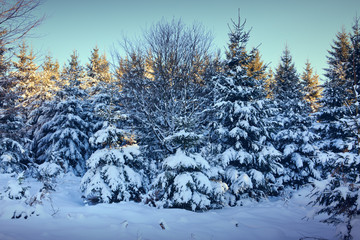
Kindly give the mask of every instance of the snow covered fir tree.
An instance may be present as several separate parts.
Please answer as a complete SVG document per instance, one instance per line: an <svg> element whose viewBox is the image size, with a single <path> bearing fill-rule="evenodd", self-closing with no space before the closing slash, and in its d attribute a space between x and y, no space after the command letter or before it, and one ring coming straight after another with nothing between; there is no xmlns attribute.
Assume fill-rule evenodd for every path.
<svg viewBox="0 0 360 240"><path fill-rule="evenodd" d="M360 70L360 33L359 18L355 18L352 34L348 34L343 31L338 33L328 57L327 81L324 87L324 96L322 99L322 106L319 110L317 128L322 134L322 141L319 141L319 146L321 150L321 157L326 161L327 169L326 168L327 177L323 181L315 182L314 196L318 198L313 202L322 206L318 213L326 213L330 216L324 222L335 224L338 226L341 236L345 239L353 239L353 235L357 230L353 226L360 213L360 179L359 175L360 163L359 132L360 134L359 121L359 114L358 110L359 104L359 84L358 82Z"/></svg>
<svg viewBox="0 0 360 240"><path fill-rule="evenodd" d="M140 195L144 192L141 167L141 158L139 158L140 152L139 148L133 141L129 135L122 130L117 128L113 115L110 121L104 121L103 128L98 131L90 138L90 142L93 146L99 148L86 160L87 171L83 177L80 187L83 193L83 197L89 202L93 203L97 203L101 202L108 203L133 200L134 201L140 201ZM116 114L111 111L110 114Z"/></svg>
<svg viewBox="0 0 360 240"><path fill-rule="evenodd" d="M272 91L274 101L280 112L273 118L277 126L273 126L275 131L273 135L273 141L275 146L281 153L281 163L284 168L283 174L279 179L284 185L289 187L298 188L309 182L313 179L321 179L321 165L314 156L317 150L314 146L314 141L319 137L311 130L312 120L309 114L311 113L311 105L306 99L304 92L304 87L301 83L297 73L288 47L286 47L284 51L279 65L275 73L275 85Z"/></svg>
<svg viewBox="0 0 360 240"><path fill-rule="evenodd" d="M228 204L232 205L236 205L238 200L248 197L259 199L271 195L276 195L282 185L277 185L277 178L283 173L283 168L280 162L280 152L275 149L270 140L270 117L274 114L276 109L273 108L271 103L266 98L266 94L264 88L264 79L255 78L265 71L265 69L260 69L251 76L247 75L248 65L255 57L255 51L247 52L246 47L249 37L249 32L245 31L245 22L241 22L240 16L238 21L233 23L229 38L230 41L225 64L225 72L217 74L213 80L214 84L215 94L214 110L216 113L216 120L213 124L212 137L217 160L217 165L222 168L219 173L218 180L223 181L228 185L229 189Z"/></svg>
<svg viewBox="0 0 360 240"><path fill-rule="evenodd" d="M225 56L213 52L211 34L200 24L187 25L179 19L161 20L150 27L138 42L124 41L121 50L113 52L113 62L109 61L97 46L90 50L87 62L82 64L76 49L63 67L50 53L43 58L36 58L33 49L25 42L14 45L3 41L7 35L0 24L0 175L9 178L8 184L0 188L0 201L19 201L26 210L13 211L12 218L23 218L37 215L36 206L50 200L49 196L59 189L57 183L65 179L77 179L81 185L77 186L79 205L116 206L130 202L156 208L178 208L200 212L216 209L260 204L269 200L285 199L302 190L313 188L308 200L317 210L317 214L328 213L325 222L337 225L342 238L353 239L360 213L360 114L359 110L360 52L360 35L359 18L355 19L351 32L347 33L344 27L337 35L328 53L328 66L325 72L326 79L321 79L308 59L302 74L297 73L290 50L286 46L273 72L263 60L260 47L249 48L250 31L246 31L246 22L239 17L230 23ZM32 189L26 184L27 180L39 182L42 187L35 195L31 195Z"/></svg>
<svg viewBox="0 0 360 240"><path fill-rule="evenodd" d="M29 162L28 150L25 148L26 138L23 138L25 121L22 112L23 108L18 105L20 99L18 95L22 94L14 88L18 83L17 79L9 75L8 72L10 64L6 59L6 48L0 40L0 173L20 173L26 169Z"/></svg>
<svg viewBox="0 0 360 240"><path fill-rule="evenodd" d="M79 88L81 78L81 68L78 64L75 52L72 56L66 71L61 76L63 82L69 83L60 91L58 91L52 100L46 102L34 111L40 111L41 117L38 118L35 124L37 127L33 134L32 150L34 154L34 159L35 163L40 164L47 162L56 163L65 172L73 171L76 175L83 176L85 169L85 162L90 153L89 140L89 135L91 131L87 118L90 113L86 112L87 97L86 96L87 93Z"/></svg>

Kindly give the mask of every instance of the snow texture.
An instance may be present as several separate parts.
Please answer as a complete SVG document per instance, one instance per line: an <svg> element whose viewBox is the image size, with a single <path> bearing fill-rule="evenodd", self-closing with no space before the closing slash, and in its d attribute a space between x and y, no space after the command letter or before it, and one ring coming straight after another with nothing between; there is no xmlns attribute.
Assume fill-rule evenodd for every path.
<svg viewBox="0 0 360 240"><path fill-rule="evenodd" d="M311 209L307 204L309 189L304 189L293 194L293 198L285 201L280 198L271 198L260 203L248 201L241 207L227 207L223 209L199 213L178 209L155 209L138 203L128 202L84 206L77 187L80 182L80 178L69 175L60 180L56 192L51 193L52 204L47 200L31 209L20 200L0 200L0 240L20 240L24 239L31 240L61 240L65 239L72 240L85 239L89 240L106 239L143 239L154 240L171 239L176 240L191 239L204 240L225 238L229 240L242 239L255 239L259 240L312 238L333 240L337 239L335 227L320 222L321 217L303 219ZM40 187L37 181L29 179L27 184L31 185L31 194L36 194ZM22 213L29 212L29 218L11 219L15 211ZM4 186L9 180L9 175L2 174L0 178L0 185ZM353 220L354 226L360 227L359 218ZM360 235L356 232L355 239ZM36 214L30 215L33 210ZM183 181L188 177L184 176Z"/></svg>

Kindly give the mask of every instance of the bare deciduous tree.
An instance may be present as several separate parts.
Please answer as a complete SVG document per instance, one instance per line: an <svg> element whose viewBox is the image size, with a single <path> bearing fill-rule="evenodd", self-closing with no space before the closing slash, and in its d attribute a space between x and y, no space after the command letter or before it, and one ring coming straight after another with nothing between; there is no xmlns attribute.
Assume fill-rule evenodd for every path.
<svg viewBox="0 0 360 240"><path fill-rule="evenodd" d="M163 20L152 26L149 30L145 32L144 37L146 41L144 45L149 54L147 57L153 64L153 72L160 77L174 83L179 80L184 81L199 81L201 75L200 71L208 57L209 49L212 42L212 37L210 33L205 31L204 27L199 24L194 24L190 26L186 26L182 21L174 19L170 22Z"/></svg>
<svg viewBox="0 0 360 240"><path fill-rule="evenodd" d="M124 58L117 54L118 66L117 71L126 101L125 106L134 113L134 118L141 123L143 132L147 132L149 136L155 136L155 142L159 143L169 152L173 153L177 147L167 142L168 137L182 130L191 131L199 130L200 120L198 115L202 112L204 105L203 87L205 72L211 58L209 53L212 40L211 34L200 24L186 25L180 20L167 21L163 19L144 32L143 39L136 43L125 41L121 44L126 54Z"/></svg>
<svg viewBox="0 0 360 240"><path fill-rule="evenodd" d="M0 0L0 39L2 45L6 45L11 44L22 38L29 33L29 31L38 26L43 20L44 16L40 17L36 16L35 11L41 4L43 0Z"/></svg>

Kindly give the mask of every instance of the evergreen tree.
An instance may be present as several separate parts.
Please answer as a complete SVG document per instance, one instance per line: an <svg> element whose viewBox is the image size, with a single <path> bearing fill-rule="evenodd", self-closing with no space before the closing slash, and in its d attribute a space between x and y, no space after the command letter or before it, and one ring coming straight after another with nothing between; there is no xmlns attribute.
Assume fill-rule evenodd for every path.
<svg viewBox="0 0 360 240"><path fill-rule="evenodd" d="M306 101L309 102L311 107L312 111L316 111L319 107L319 101L321 97L321 89L319 83L319 76L315 73L313 73L313 69L309 61L308 60L305 64L306 66L303 73L301 77L302 83L304 86L304 96Z"/></svg>
<svg viewBox="0 0 360 240"><path fill-rule="evenodd" d="M348 128L344 126L342 120L351 116L355 109L354 104L350 104L354 101L353 89L354 83L354 75L351 75L351 59L350 55L352 51L352 46L350 43L349 33L348 35L343 28L341 32L336 33L336 39L331 47L333 49L327 53L329 53L328 60L328 67L326 70L326 74L327 80L324 85L323 97L320 102L322 106L317 114L317 118L320 123L315 125L321 137L322 141L319 141L319 147L324 151L329 151L335 153L343 152L355 148L347 144L345 139L350 139L353 134Z"/></svg>
<svg viewBox="0 0 360 240"><path fill-rule="evenodd" d="M341 106L353 98L351 85L352 87L351 80L349 83L349 79L353 79L349 76L351 75L349 68L351 45L348 32L347 33L343 27L342 32L338 32L331 48L328 52L328 67L326 71L325 75L330 82L329 84L332 85L333 90L339 97L340 102L333 102L334 106L338 107L340 103Z"/></svg>
<svg viewBox="0 0 360 240"><path fill-rule="evenodd" d="M68 66L65 66L66 71L61 75L62 81L70 83L61 90L57 92L53 100L45 102L37 109L37 113L32 113L32 115L39 115L41 112L41 117L36 118L35 124L34 138L32 146L36 163L41 164L45 162L49 162L57 164L65 172L73 171L77 175L81 176L85 170L85 162L91 152L89 145L89 136L91 132L90 120L91 115L87 93L79 88L82 71L77 58L77 54L72 54Z"/></svg>
<svg viewBox="0 0 360 240"><path fill-rule="evenodd" d="M5 55L7 50L2 43L0 37L0 173L4 172L11 173L15 172L19 173L25 170L29 162L28 152L24 147L24 143L26 142L26 138L24 138L24 121L23 116L21 113L22 109L19 105L19 93L15 91L15 86L18 80L7 73L11 64L4 59L6 59Z"/></svg>
<svg viewBox="0 0 360 240"><path fill-rule="evenodd" d="M253 48L251 55L253 56L252 57L249 62L247 68L247 74L250 78L254 78L257 80L263 81L263 80L268 78L266 71L266 66L262 60L261 61L261 56L259 51L256 47L254 50Z"/></svg>
<svg viewBox="0 0 360 240"><path fill-rule="evenodd" d="M323 152L321 156L327 163L327 167L328 178L321 182L315 182L314 196L317 198L312 203L323 206L317 213L327 213L329 217L324 221L337 225L340 233L344 239L353 239L354 227L354 219L358 218L360 214L360 207L359 203L360 195L360 159L359 155L360 151L359 142L360 133L359 122L360 117L358 109L359 103L359 86L358 79L360 71L360 38L359 19L356 17L353 27L353 31L350 35L351 43L350 53L347 62L341 64L349 70L346 75L339 75L333 74L332 70L338 66L337 63L341 61L342 54L336 55L337 58L328 58L332 61L328 61L329 67L327 71L328 81L325 87L324 104L319 113L319 118L318 129L323 133L322 140L319 145ZM351 99L350 96L344 101L344 92L352 93ZM338 89L333 87L333 82L346 89Z"/></svg>
<svg viewBox="0 0 360 240"><path fill-rule="evenodd" d="M296 71L294 64L292 61L292 57L289 50L287 46L286 46L281 57L281 61L276 70L275 79L276 83L274 89L274 98L285 103L290 100L291 104L285 104L281 107L285 108L287 106L288 109L295 108L293 109L297 114L301 110L301 106L296 107L298 102L302 102L301 101L303 97L302 94L302 89L297 72Z"/></svg>
<svg viewBox="0 0 360 240"><path fill-rule="evenodd" d="M92 50L91 55L90 59L89 57L89 62L86 67L87 77L84 81L83 84L83 88L92 89L91 91L95 91L99 87L99 83L109 83L112 79L112 77L109 68L109 64L106 58L106 55L104 54L100 56L98 47L96 47Z"/></svg>
<svg viewBox="0 0 360 240"><path fill-rule="evenodd" d="M89 154L90 149L88 143L88 123L84 119L83 101L72 96L65 99L61 99L57 95L54 100L46 103L41 107L45 115L38 119L37 128L34 133L34 141L32 149L34 151L36 163L41 164L45 162L50 162L58 164L62 169L65 172L73 171L76 175L83 175L85 168L85 161Z"/></svg>
<svg viewBox="0 0 360 240"><path fill-rule="evenodd" d="M135 143L129 134L115 126L115 122L119 121L119 116L114 112L112 104L107 105L107 117L108 121L104 121L103 127L90 138L90 142L96 150L86 162L88 170L83 177L81 183L81 189L83 192L83 196L86 200L94 203L103 202L108 203L133 200L140 201L140 195L144 193L143 180L143 174L139 148Z"/></svg>
<svg viewBox="0 0 360 240"><path fill-rule="evenodd" d="M87 75L90 77L98 79L105 82L109 82L111 79L111 75L109 71L109 64L106 58L106 55L104 54L100 56L98 47L95 47L92 51L91 56L87 65Z"/></svg>
<svg viewBox="0 0 360 240"><path fill-rule="evenodd" d="M71 86L71 87L75 86L79 87L83 78L85 75L83 68L80 63L78 54L76 50L74 50L70 57L70 59L68 63L63 69L60 76L63 82Z"/></svg>
<svg viewBox="0 0 360 240"><path fill-rule="evenodd" d="M265 80L265 90L267 94L266 97L269 99L273 99L274 97L274 90L276 83L275 79L274 74L271 68L270 67L267 74L267 78Z"/></svg>
<svg viewBox="0 0 360 240"><path fill-rule="evenodd" d="M214 78L215 86L215 92L216 99L214 105L217 115L217 120L213 125L215 134L212 138L215 145L215 150L219 153L217 158L220 163L215 164L223 167L224 169L220 175L225 183L229 186L230 197L229 204L234 205L236 201L244 197L250 197L258 199L265 196L276 194L278 190L276 179L277 175L281 173L282 167L278 162L280 154L274 148L269 140L270 135L268 131L269 124L268 119L274 112L270 104L266 99L266 94L264 90L264 79L258 79L254 76L262 76L258 73L264 73L264 67L249 76L248 64L256 59L256 51L246 52L246 47L249 37L249 33L244 30L245 22L241 23L240 18L238 22L233 22L233 27L229 35L230 41L227 53L227 60L224 73L220 73Z"/></svg>
<svg viewBox="0 0 360 240"><path fill-rule="evenodd" d="M279 179L285 186L289 186L295 188L299 188L313 179L321 179L320 171L321 165L314 156L317 150L313 145L318 136L311 131L312 118L309 115L311 111L310 104L304 100L304 91L295 68L289 49L286 47L281 57L281 61L276 71L275 77L276 83L274 89L274 99L278 105L280 111L275 120L278 125L273 136L274 144L278 150L282 152L282 164L285 168L283 176Z"/></svg>
<svg viewBox="0 0 360 240"><path fill-rule="evenodd" d="M210 208L215 203L216 197L214 193L213 187L206 172L211 168L208 162L201 154L196 152L196 148L199 144L200 136L192 132L188 132L182 130L167 138L166 141L178 146L176 153L171 155L164 159L162 166L164 171L157 176L153 182L147 201L158 207L175 207L188 209L193 211L198 210L205 210Z"/></svg>
<svg viewBox="0 0 360 240"><path fill-rule="evenodd" d="M41 82L41 80L36 72L39 67L34 63L35 57L31 48L29 55L27 52L29 48L24 41L20 47L19 45L20 50L19 54L15 54L18 59L18 62L13 61L13 65L16 71L11 73L12 76L18 79L18 84L16 85L17 91L22 93L21 100L25 105L29 105L36 97L42 93L46 93L42 86L44 86Z"/></svg>
<svg viewBox="0 0 360 240"><path fill-rule="evenodd" d="M41 77L43 78L43 82L47 87L49 92L53 95L55 92L60 90L61 86L60 82L59 64L57 60L55 62L53 59L50 55L47 55L43 64L42 67Z"/></svg>

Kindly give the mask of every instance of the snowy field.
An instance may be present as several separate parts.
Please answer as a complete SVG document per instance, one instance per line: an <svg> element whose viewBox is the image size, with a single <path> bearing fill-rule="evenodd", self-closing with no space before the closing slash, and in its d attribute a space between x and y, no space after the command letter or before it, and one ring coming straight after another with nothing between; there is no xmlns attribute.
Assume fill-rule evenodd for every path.
<svg viewBox="0 0 360 240"><path fill-rule="evenodd" d="M283 198L269 199L260 203L252 202L244 202L244 206L240 207L227 208L200 213L179 209L159 209L132 202L113 204L102 204L86 206L81 199L79 190L80 178L68 176L58 181L56 192L50 193L51 200L44 200L42 204L37 204L36 209L30 210L20 200L0 199L0 240L88 240L97 239L136 240L143 239L160 240L193 239L202 240L261 239L337 239L335 227L326 224L320 223L321 217L303 219L307 216L311 216L312 208L307 206L309 189L304 189L294 194L292 198L286 200ZM22 208L30 213L35 210L35 214L27 218L11 219L15 210L20 211ZM40 187L40 183L27 181L23 185L31 185L31 194L35 194ZM8 184L9 176L2 174L0 178L1 189Z"/></svg>

